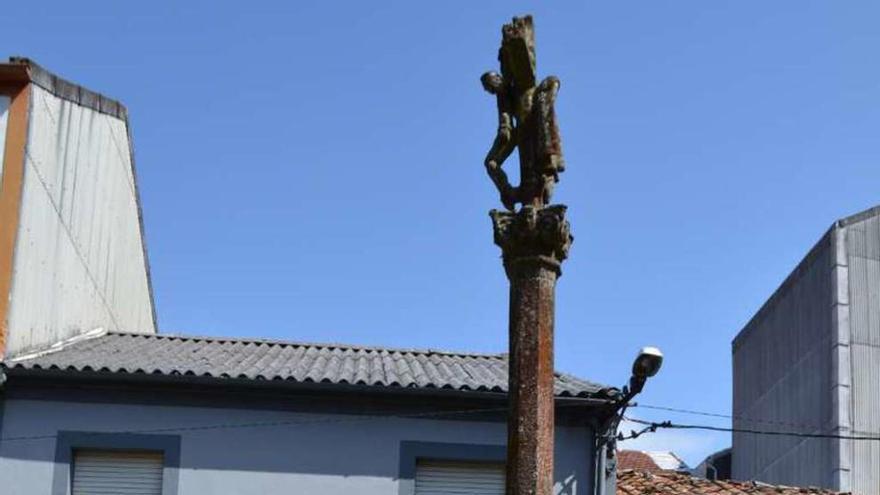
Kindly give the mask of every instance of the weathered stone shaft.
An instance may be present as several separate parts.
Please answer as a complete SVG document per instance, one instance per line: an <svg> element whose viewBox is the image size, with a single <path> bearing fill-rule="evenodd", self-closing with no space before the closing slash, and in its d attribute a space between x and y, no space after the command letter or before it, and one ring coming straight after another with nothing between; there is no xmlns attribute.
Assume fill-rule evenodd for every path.
<svg viewBox="0 0 880 495"><path fill-rule="evenodd" d="M515 213L493 210L490 214L493 220L495 242L502 248L505 268L510 284L509 333L509 394L507 488L507 495L553 495L554 397L554 372L553 343L555 308L555 288L562 262L567 256L572 239L563 204L539 208L525 206Z"/></svg>
<svg viewBox="0 0 880 495"><path fill-rule="evenodd" d="M554 382L553 349L555 289L558 268L536 256L507 260L506 267L510 281L509 368L510 411L508 420L507 495L551 495L553 487L554 414Z"/></svg>

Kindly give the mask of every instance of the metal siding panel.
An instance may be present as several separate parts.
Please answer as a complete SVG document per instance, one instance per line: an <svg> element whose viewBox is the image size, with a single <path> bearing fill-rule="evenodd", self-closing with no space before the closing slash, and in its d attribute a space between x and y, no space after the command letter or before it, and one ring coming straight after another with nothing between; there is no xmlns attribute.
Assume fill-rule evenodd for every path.
<svg viewBox="0 0 880 495"><path fill-rule="evenodd" d="M833 287L831 249L833 235L824 237L814 252L800 264L759 313L743 330L734 351L734 427L816 432L828 430L831 417L831 348ZM733 476L737 479L753 479L777 484L828 486L833 482L829 453L831 446L828 440L804 440L791 437L775 437L735 434L733 438Z"/></svg>
<svg viewBox="0 0 880 495"><path fill-rule="evenodd" d="M867 277L869 260L863 257L852 256L849 261L850 303L850 317L851 343L868 343L871 339L870 319L868 310L869 304L867 298L869 293Z"/></svg>
<svg viewBox="0 0 880 495"><path fill-rule="evenodd" d="M865 234L863 226L859 222L846 227L846 244L847 256L851 257L855 256L864 258L867 257L867 249L865 243Z"/></svg>
<svg viewBox="0 0 880 495"><path fill-rule="evenodd" d="M17 242L9 320L9 351L14 354L41 347L96 328L134 332L155 333L138 213L138 209L125 122L61 99L38 87L34 87L22 198L21 223Z"/></svg>
<svg viewBox="0 0 880 495"><path fill-rule="evenodd" d="M866 307L865 312L867 315L867 335L863 335L856 339L854 343L866 343L875 346L880 346L880 261L873 259L869 259L865 261L865 268L866 272L865 276L867 295L863 300Z"/></svg>
<svg viewBox="0 0 880 495"><path fill-rule="evenodd" d="M880 218L874 215L853 223L847 230L847 247L849 270L850 325L851 333L850 351L851 369L851 417L853 433L868 436L880 436ZM851 488L855 494L880 494L880 446L875 442L855 442L849 442L852 466L851 477Z"/></svg>
<svg viewBox="0 0 880 495"><path fill-rule="evenodd" d="M857 495L875 495L880 493L880 470L877 469L880 464L880 443L872 441L858 441L854 443L854 473L852 485L852 492ZM876 431L872 432L854 432L858 435L876 435Z"/></svg>
<svg viewBox="0 0 880 495"><path fill-rule="evenodd" d="M876 216L871 216L860 223L864 230L865 252L865 257L875 260L880 260L880 219Z"/></svg>
<svg viewBox="0 0 880 495"><path fill-rule="evenodd" d="M852 372L853 428L857 431L867 432L873 435L880 434L880 347L855 344L851 346L852 358ZM880 470L880 463L876 467Z"/></svg>

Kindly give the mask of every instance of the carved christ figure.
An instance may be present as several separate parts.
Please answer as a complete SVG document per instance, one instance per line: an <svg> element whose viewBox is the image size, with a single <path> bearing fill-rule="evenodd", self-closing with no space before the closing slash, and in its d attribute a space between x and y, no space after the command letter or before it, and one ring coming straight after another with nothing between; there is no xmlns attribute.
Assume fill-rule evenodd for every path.
<svg viewBox="0 0 880 495"><path fill-rule="evenodd" d="M483 89L496 96L498 127L494 142L486 157L484 164L490 177L499 191L502 203L508 210L514 211L516 203L541 207L550 203L554 186L564 168L559 134L554 107L560 83L556 77L549 76L536 86L534 39L531 16L514 18L513 22L504 26L502 32L502 45L499 51L501 73L487 72L481 78ZM518 148L520 165L520 186L513 187L501 166L514 150Z"/></svg>

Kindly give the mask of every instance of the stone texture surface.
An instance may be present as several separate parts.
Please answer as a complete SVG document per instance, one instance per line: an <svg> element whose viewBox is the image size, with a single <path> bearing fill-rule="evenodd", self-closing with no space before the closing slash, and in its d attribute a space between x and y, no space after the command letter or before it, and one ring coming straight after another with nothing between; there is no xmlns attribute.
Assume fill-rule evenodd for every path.
<svg viewBox="0 0 880 495"><path fill-rule="evenodd" d="M510 348L510 410L508 421L507 495L553 495L554 371L553 351L555 284L573 239L563 205L550 205L553 190L565 168L555 111L555 102L560 83L556 77L551 76L538 83L532 17L516 17L502 28L502 39L499 51L500 73L487 72L480 78L484 89L496 97L498 126L495 138L483 164L498 191L506 211L491 210L495 242L502 250L505 268L510 284L509 344ZM502 166L515 149L518 155L520 168L520 184L512 186Z"/></svg>

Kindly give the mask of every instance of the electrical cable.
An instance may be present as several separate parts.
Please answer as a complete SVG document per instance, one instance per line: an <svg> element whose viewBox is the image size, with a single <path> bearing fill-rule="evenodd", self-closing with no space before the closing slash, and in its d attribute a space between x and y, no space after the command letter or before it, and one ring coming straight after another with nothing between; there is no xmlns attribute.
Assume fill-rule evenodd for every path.
<svg viewBox="0 0 880 495"><path fill-rule="evenodd" d="M708 417L737 420L749 423L773 425L812 429L822 428L820 425L801 423L795 423L783 421L768 420L749 418L725 414L686 409L637 403L632 403L629 407L639 407L645 409L664 411L683 414L687 414Z"/></svg>
<svg viewBox="0 0 880 495"><path fill-rule="evenodd" d="M500 407L443 411L433 411L421 413L376 415L369 415L352 417L236 423L225 423L202 425L107 431L94 432L95 435L124 433L131 434L186 432L211 430L323 424L368 422L389 419L411 419L444 417L507 411L508 406ZM654 422L628 417L623 418L628 421L646 426L638 431L633 431L628 435L618 434L618 440L627 440L636 438L648 432L654 432L658 429L684 429L771 436L785 436L805 438L832 439L863 441L880 441L880 436L860 436L814 433L721 427L706 425L684 424L673 423L670 421ZM633 406L691 414L716 417L733 418L726 415L658 406L631 404ZM0 437L0 443L7 442L56 439L58 434L7 437ZM565 407L566 403L556 407Z"/></svg>
<svg viewBox="0 0 880 495"><path fill-rule="evenodd" d="M861 441L880 441L880 436L861 436L815 433L791 432L764 430L760 430L744 428L732 428L703 425L683 424L679 424L668 421L657 423L627 417L625 419L634 423L645 425L656 428L702 430L720 432L750 434L754 435L777 436L786 436L802 438L835 439Z"/></svg>

